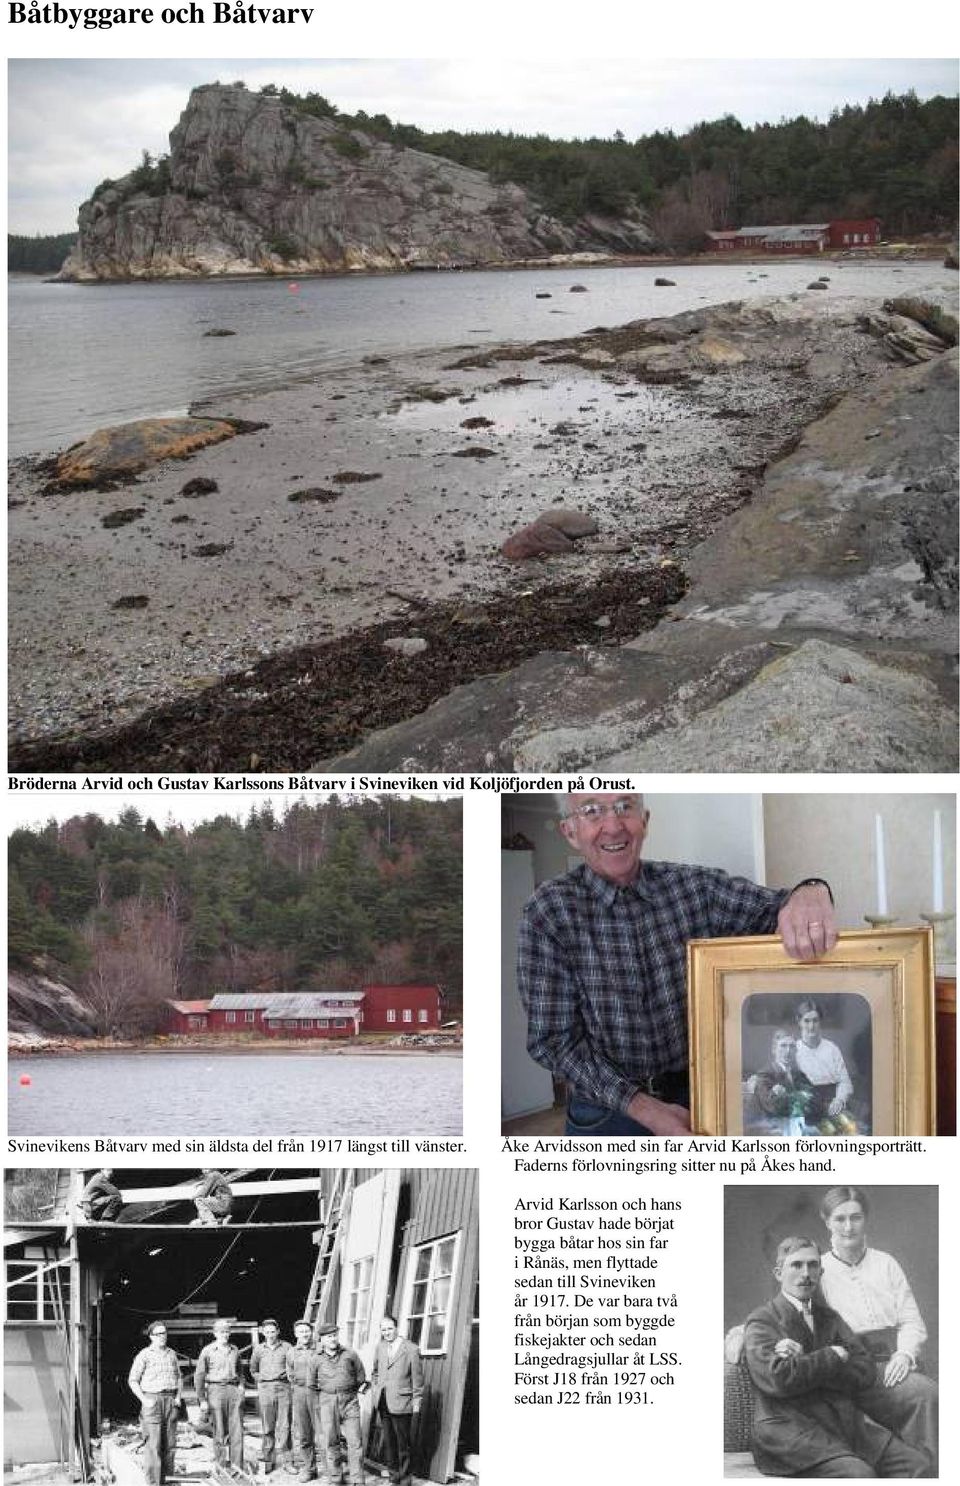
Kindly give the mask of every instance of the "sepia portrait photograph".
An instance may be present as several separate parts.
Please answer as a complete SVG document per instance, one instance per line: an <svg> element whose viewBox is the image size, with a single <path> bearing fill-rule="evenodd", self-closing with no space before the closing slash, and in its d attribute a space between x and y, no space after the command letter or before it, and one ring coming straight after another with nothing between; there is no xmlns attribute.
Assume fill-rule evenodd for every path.
<svg viewBox="0 0 960 1486"><path fill-rule="evenodd" d="M938 1478L938 1188L934 1186L793 1186L724 1188L724 1477Z"/></svg>
<svg viewBox="0 0 960 1486"><path fill-rule="evenodd" d="M743 1127L746 1134L871 1134L872 1020L870 1004L861 994L825 991L816 998L755 994L747 996L742 1005L741 1045L743 1050Z"/></svg>
<svg viewBox="0 0 960 1486"><path fill-rule="evenodd" d="M935 1123L934 1025L935 999L932 929L841 932L833 949L812 964L790 965L773 939L748 938L693 941L688 947L693 1128L701 1133L794 1135L931 1134Z"/></svg>

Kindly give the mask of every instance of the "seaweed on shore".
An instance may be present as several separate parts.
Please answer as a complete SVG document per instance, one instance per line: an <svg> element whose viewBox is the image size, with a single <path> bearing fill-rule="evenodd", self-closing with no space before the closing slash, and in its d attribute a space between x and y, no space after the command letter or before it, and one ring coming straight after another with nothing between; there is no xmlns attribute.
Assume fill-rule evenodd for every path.
<svg viewBox="0 0 960 1486"><path fill-rule="evenodd" d="M232 674L200 694L152 709L122 727L11 743L9 769L19 772L109 771L114 769L241 772L308 768L357 744L367 734L416 715L458 685L512 667L543 651L617 644L655 626L686 591L686 579L679 565L671 563L643 569L611 569L590 585L581 580L557 583L479 604L459 599L417 609L415 618L389 621L320 645L303 647L267 658L251 669ZM423 654L409 656L385 648L384 641L414 631L429 642Z"/></svg>

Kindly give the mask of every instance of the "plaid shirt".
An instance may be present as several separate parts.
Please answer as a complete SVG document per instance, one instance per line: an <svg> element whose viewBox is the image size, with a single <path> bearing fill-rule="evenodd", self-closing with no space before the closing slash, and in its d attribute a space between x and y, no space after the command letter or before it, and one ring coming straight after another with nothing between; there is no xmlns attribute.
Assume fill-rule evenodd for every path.
<svg viewBox="0 0 960 1486"><path fill-rule="evenodd" d="M157 1347L151 1345L138 1352L133 1362L129 1375L130 1381L138 1383L145 1394L152 1394L164 1391L180 1391L181 1379L177 1355L175 1351L167 1346Z"/></svg>
<svg viewBox="0 0 960 1486"><path fill-rule="evenodd" d="M718 870L663 862L643 862L635 883L619 888L584 864L540 886L524 909L518 940L518 986L528 1017L528 1051L583 1098L610 1109L624 1111L641 1084L666 1072L687 1070L686 944L692 939L771 933L775 930L779 911L790 890L770 890Z"/></svg>

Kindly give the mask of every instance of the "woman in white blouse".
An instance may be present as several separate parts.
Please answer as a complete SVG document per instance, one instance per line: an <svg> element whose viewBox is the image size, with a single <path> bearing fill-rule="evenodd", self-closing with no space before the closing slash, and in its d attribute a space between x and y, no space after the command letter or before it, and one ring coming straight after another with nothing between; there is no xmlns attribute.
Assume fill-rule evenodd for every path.
<svg viewBox="0 0 960 1486"><path fill-rule="evenodd" d="M822 1010L814 999L803 999L797 1008L795 1017L799 1035L796 1045L796 1063L801 1072L820 1095L820 1106L828 1117L833 1117L845 1109L853 1093L853 1086L840 1049L832 1042L821 1036Z"/></svg>
<svg viewBox="0 0 960 1486"><path fill-rule="evenodd" d="M864 1411L908 1443L925 1452L936 1476L938 1386L919 1370L920 1354L928 1333L913 1294L899 1262L890 1255L868 1247L865 1235L870 1203L861 1189L851 1186L831 1187L824 1197L819 1210L830 1237L830 1250L822 1255L821 1291L829 1306L838 1313L877 1359L877 1377L874 1387L857 1395L857 1403Z"/></svg>

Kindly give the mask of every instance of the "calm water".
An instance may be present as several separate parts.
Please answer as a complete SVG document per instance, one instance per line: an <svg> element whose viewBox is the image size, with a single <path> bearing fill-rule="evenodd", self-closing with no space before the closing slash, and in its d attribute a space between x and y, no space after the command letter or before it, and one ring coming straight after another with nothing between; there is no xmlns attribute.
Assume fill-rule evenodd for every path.
<svg viewBox="0 0 960 1486"><path fill-rule="evenodd" d="M8 1126L10 1135L103 1136L114 1135L154 1137L194 1130L206 1136L304 1135L333 1136L459 1136L462 1132L462 1062L459 1057L278 1055L138 1054L127 1053L8 1059ZM18 1081L24 1072L32 1081L26 1089Z"/></svg>
<svg viewBox="0 0 960 1486"><path fill-rule="evenodd" d="M956 277L936 265L822 265L812 261L752 267L711 264L672 268L639 267L392 275L285 280L101 285L59 285L19 276L9 280L10 453L51 452L105 424L186 410L197 399L280 385L325 369L350 366L373 354L569 335L654 314L669 315L703 303L802 290L819 272L832 275L831 294L877 295L939 288L955 294ZM676 281L676 288L654 288L654 277L665 274ZM211 328L234 330L232 337L204 338ZM587 285L588 294L569 294L574 283Z"/></svg>

